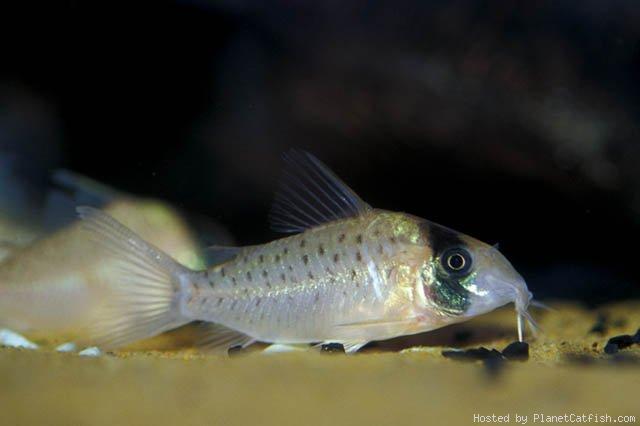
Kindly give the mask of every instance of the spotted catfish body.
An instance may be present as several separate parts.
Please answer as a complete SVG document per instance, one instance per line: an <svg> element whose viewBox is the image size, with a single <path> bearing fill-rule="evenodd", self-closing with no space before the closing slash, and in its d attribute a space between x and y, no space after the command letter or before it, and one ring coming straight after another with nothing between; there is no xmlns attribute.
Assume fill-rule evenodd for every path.
<svg viewBox="0 0 640 426"><path fill-rule="evenodd" d="M522 279L496 249L465 235L411 215L375 209L364 202L326 167L310 154L296 151L288 154L283 183L274 203L271 220L276 229L296 234L266 244L239 248L214 248L224 260L205 271L189 271L103 213L89 208L79 208L88 228L122 260L122 297L95 327L96 341L105 345L117 346L197 320L211 323L209 346L226 347L258 341L277 343L341 343L351 352L370 341L427 331L470 318L512 301L516 303L521 334L521 316L528 317L526 310L531 296Z"/></svg>
<svg viewBox="0 0 640 426"><path fill-rule="evenodd" d="M348 342L364 342L376 339L393 337L399 331L387 325L362 327L348 326L360 323L403 320L417 315L413 308L415 286L407 285L420 277L415 265L419 264L422 254L412 242L420 238L419 224L412 218L393 213L372 210L364 215L331 223L294 236L259 246L242 249L234 260L210 269L203 280L195 282L186 309L196 318L223 324L263 341L292 343L333 341Z"/></svg>

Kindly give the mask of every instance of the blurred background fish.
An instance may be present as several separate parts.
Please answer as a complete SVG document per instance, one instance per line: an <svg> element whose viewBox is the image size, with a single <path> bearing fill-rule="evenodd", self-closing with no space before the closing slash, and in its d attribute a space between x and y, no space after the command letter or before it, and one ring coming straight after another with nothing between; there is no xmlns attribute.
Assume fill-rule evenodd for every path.
<svg viewBox="0 0 640 426"><path fill-rule="evenodd" d="M46 190L45 201L40 210L30 207L31 220L22 220L16 215L17 205L11 198L6 211L13 210L13 214L2 214L3 226L0 267L0 327L57 341L64 339L78 341L87 340L86 327L93 325L114 298L119 279L114 270L114 261L107 251L89 239L75 221L75 206L79 203L99 206L173 256L185 266L198 269L204 267L206 261L200 241L195 237L191 227L180 212L165 202L128 195L68 171L59 170L52 177L53 188ZM208 235L215 240L228 243L230 239L222 227L210 226ZM11 184L17 186L25 184L15 177Z"/></svg>

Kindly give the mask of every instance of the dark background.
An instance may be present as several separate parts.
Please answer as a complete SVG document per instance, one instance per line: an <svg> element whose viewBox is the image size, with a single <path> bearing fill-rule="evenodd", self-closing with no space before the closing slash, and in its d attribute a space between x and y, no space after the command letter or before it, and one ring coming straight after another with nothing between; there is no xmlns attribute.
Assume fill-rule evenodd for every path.
<svg viewBox="0 0 640 426"><path fill-rule="evenodd" d="M414 213L492 243L500 242L502 250L527 279L535 296L574 298L591 304L640 296L637 243L640 232L639 116L640 112L640 4L635 1L528 2L450 1L192 1L174 2L22 2L20 6L0 7L0 176L5 198L12 194L12 206L35 211L44 201L52 170L66 168L128 192L165 199L189 212L209 217L227 227L240 244L260 243L276 237L265 221L278 174L281 153L292 147L307 149L328 164L368 202L377 207Z"/></svg>

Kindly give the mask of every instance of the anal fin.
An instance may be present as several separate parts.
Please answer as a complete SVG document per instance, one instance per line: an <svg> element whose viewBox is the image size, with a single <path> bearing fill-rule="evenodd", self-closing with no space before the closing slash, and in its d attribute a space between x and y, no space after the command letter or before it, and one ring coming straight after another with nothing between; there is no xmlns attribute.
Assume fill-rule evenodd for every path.
<svg viewBox="0 0 640 426"><path fill-rule="evenodd" d="M346 354L353 354L366 345L369 342L357 342L353 341L355 342L344 342L342 343Z"/></svg>
<svg viewBox="0 0 640 426"><path fill-rule="evenodd" d="M202 337L197 343L197 347L207 352L220 352L225 353L231 348L239 346L245 348L255 342L256 340L250 336L219 324L211 323L202 323L199 331Z"/></svg>

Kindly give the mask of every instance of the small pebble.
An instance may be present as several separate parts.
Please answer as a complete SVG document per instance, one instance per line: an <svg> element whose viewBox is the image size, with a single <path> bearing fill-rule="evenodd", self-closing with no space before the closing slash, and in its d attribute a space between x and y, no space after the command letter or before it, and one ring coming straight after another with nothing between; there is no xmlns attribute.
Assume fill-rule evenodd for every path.
<svg viewBox="0 0 640 426"><path fill-rule="evenodd" d="M474 348L466 350L453 350L443 351L442 354L444 357L460 361L476 361L480 360L483 361L488 359L495 358L503 359L502 354L498 351L494 349L490 350L481 346L480 348Z"/></svg>
<svg viewBox="0 0 640 426"><path fill-rule="evenodd" d="M525 361L529 359L529 343L516 341L510 344L501 352L494 349L489 350L489 349L483 347L464 350L450 350L442 351L443 356L454 360L465 361L475 361L498 360L521 361Z"/></svg>
<svg viewBox="0 0 640 426"><path fill-rule="evenodd" d="M72 342L67 342L57 346L55 350L59 352L72 352L76 350L77 349L76 345Z"/></svg>
<svg viewBox="0 0 640 426"><path fill-rule="evenodd" d="M605 353L609 354L613 354L617 353L621 349L626 348L638 342L637 338L638 334L637 332L636 335L632 336L628 335L621 335L610 338L607 343L604 349Z"/></svg>
<svg viewBox="0 0 640 426"><path fill-rule="evenodd" d="M243 353L245 348L244 349L242 345L238 345L228 348L227 352L228 356L235 356L240 354Z"/></svg>
<svg viewBox="0 0 640 426"><path fill-rule="evenodd" d="M610 338L607 343L604 350L608 354L612 354L617 353L619 349L623 349L628 347L634 344L634 337L627 335L621 335Z"/></svg>
<svg viewBox="0 0 640 426"><path fill-rule="evenodd" d="M16 348L31 349L37 349L38 345L30 341L21 335L12 331L8 329L0 329L0 346L4 346Z"/></svg>
<svg viewBox="0 0 640 426"><path fill-rule="evenodd" d="M102 353L100 349L96 347L89 347L77 353L80 356L93 357L97 357L102 355Z"/></svg>
<svg viewBox="0 0 640 426"><path fill-rule="evenodd" d="M324 353L345 353L344 347L342 344L338 343L330 343L328 344L323 344L321 347L321 352Z"/></svg>
<svg viewBox="0 0 640 426"><path fill-rule="evenodd" d="M503 349L502 354L504 357L511 361L525 361L529 359L529 345L525 342L516 341L513 342Z"/></svg>

